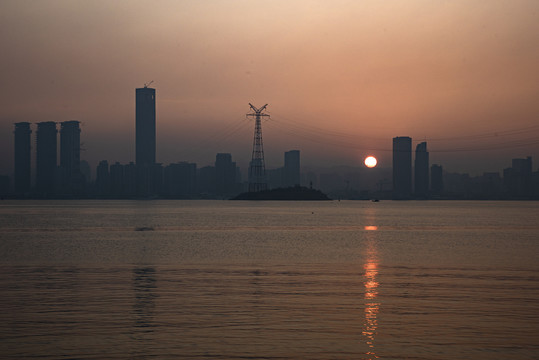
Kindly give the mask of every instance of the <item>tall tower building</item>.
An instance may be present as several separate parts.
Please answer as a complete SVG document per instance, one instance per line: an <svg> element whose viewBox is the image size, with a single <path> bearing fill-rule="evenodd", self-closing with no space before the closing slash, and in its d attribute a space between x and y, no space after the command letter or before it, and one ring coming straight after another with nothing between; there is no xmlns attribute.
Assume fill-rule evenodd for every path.
<svg viewBox="0 0 539 360"><path fill-rule="evenodd" d="M29 192L31 187L31 130L29 122L21 122L15 123L14 140L14 185L16 194L24 194Z"/></svg>
<svg viewBox="0 0 539 360"><path fill-rule="evenodd" d="M284 153L284 187L292 187L300 184L300 150L291 150Z"/></svg>
<svg viewBox="0 0 539 360"><path fill-rule="evenodd" d="M60 137L60 166L61 190L66 193L71 194L79 192L82 190L84 179L80 171L80 132L79 121L74 120L70 121L61 122Z"/></svg>
<svg viewBox="0 0 539 360"><path fill-rule="evenodd" d="M36 143L36 186L37 192L43 195L50 195L54 193L55 185L57 162L57 132L56 123L51 121L52 122L41 122L37 124Z"/></svg>
<svg viewBox="0 0 539 360"><path fill-rule="evenodd" d="M156 161L156 112L155 89L149 88L145 84L144 88L137 88L136 91L136 159L136 165L153 165Z"/></svg>
<svg viewBox="0 0 539 360"><path fill-rule="evenodd" d="M422 142L417 145L416 150L415 156L414 171L414 183L415 195L420 198L424 198L428 197L429 191L429 154L427 151L427 142Z"/></svg>
<svg viewBox="0 0 539 360"><path fill-rule="evenodd" d="M412 190L412 139L409 137L395 137L393 140L393 199L407 199L411 198Z"/></svg>

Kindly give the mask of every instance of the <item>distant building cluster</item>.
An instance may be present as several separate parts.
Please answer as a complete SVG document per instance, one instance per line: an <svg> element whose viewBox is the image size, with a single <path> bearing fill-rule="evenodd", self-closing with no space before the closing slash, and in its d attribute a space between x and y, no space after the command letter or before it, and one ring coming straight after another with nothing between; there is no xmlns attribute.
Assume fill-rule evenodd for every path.
<svg viewBox="0 0 539 360"><path fill-rule="evenodd" d="M429 176L429 155L426 142L419 143L416 147L414 165L412 173L412 139L409 137L395 137L393 140L393 174L392 178L393 190L393 199L399 200L416 198L417 199L428 199L432 193L439 195L443 189L443 180L441 176L441 166L434 164L430 172L434 175ZM431 189L431 177L433 185Z"/></svg>
<svg viewBox="0 0 539 360"><path fill-rule="evenodd" d="M107 160L101 161L97 167L95 185L92 193L92 197L121 199L125 198L147 198L151 197L181 199L204 198L227 198L240 192L242 185L240 181L241 176L236 163L231 161L231 154L217 154L215 165L199 168L195 163L183 162L174 163L164 166L159 163L148 165L138 165L134 163L124 164L116 163L109 165Z"/></svg>
<svg viewBox="0 0 539 360"><path fill-rule="evenodd" d="M539 172L532 172L532 160L530 156L525 159L513 159L511 168L503 169L503 179L499 173L485 173L479 177L471 177L467 174L458 174L444 173L441 165L434 164L429 168L429 155L426 142L421 142L416 146L413 173L412 169L412 139L408 137L394 137L393 142L393 169L392 176L393 182L392 198L398 200L411 199L539 199Z"/></svg>
<svg viewBox="0 0 539 360"><path fill-rule="evenodd" d="M58 165L58 124L54 122L42 122L37 124L36 137L36 151L35 182L32 181L32 131L31 124L27 122L16 123L14 132L15 142L13 187L8 176L0 176L0 196L20 198L102 198L119 199L142 198L167 198L182 199L205 198L230 198L246 190L248 185L242 181L241 172L229 153L217 153L214 166L198 168L195 163L183 162L173 163L166 166L156 162L156 96L155 89L146 87L136 89L135 142L135 161L127 164L113 163L103 160L97 165L95 181L91 182L89 164L80 158L81 145L80 136L81 131L79 120L60 122L60 161ZM285 153L284 168L273 170L280 175L272 178L269 188L300 185L300 153L298 149Z"/></svg>
<svg viewBox="0 0 539 360"><path fill-rule="evenodd" d="M60 123L60 161L58 166L57 158L58 131L56 122L43 122L37 123L36 138L36 162L35 187L32 187L31 160L31 122L20 122L15 124L14 179L14 195L18 197L27 197L31 195L37 197L68 196L82 196L85 188L85 178L81 169L80 150L80 122L73 120ZM4 195L10 190L2 186Z"/></svg>
<svg viewBox="0 0 539 360"><path fill-rule="evenodd" d="M439 164L430 165L426 141L416 144L414 159L412 163L412 138L400 136L393 138L393 156L392 169L382 168L367 169L341 166L319 173L312 171L300 172L300 150L291 150L284 153L284 167L265 170L254 179L243 181L240 169L229 153L217 153L214 166L197 167L196 163L180 162L164 165L156 162L156 90L145 86L135 91L135 161L127 164L111 163L104 159L97 164L95 181L91 181L89 164L81 158L80 121L73 120L57 123L49 121L36 123L35 132L35 177L32 173L32 124L28 122L15 123L14 138L14 167L13 184L9 176L0 176L0 197L29 198L100 198L111 199L158 198L189 199L206 198L210 199L229 198L248 190L253 183L263 182L264 188L271 189L301 186L318 188L334 199L370 199L374 198L402 200L413 199L539 199L539 171L532 172L532 158L513 159L510 168L504 169L502 174L495 172L472 178L467 174L446 173ZM263 156L251 161L250 168L263 168ZM267 116L260 113L265 107L257 109L252 106L258 116ZM259 160L262 164L252 164Z"/></svg>

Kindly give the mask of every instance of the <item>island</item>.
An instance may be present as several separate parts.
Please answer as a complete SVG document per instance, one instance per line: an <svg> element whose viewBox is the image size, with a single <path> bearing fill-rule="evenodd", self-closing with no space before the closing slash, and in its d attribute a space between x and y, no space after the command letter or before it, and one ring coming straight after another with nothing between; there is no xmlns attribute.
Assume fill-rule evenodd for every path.
<svg viewBox="0 0 539 360"><path fill-rule="evenodd" d="M297 200L307 200L311 201L332 200L327 195L318 190L310 188L298 186L295 187L279 188L257 192L248 192L242 193L231 199L232 200L288 200L292 201Z"/></svg>

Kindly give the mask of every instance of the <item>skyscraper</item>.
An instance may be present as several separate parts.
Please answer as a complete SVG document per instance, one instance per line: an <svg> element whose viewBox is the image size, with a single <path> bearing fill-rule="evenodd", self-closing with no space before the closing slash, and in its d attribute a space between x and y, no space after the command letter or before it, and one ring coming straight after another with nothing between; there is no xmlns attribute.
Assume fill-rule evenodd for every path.
<svg viewBox="0 0 539 360"><path fill-rule="evenodd" d="M21 195L29 192L31 187L31 132L30 123L26 122L15 123L14 140L14 181L15 193Z"/></svg>
<svg viewBox="0 0 539 360"><path fill-rule="evenodd" d="M422 142L417 145L416 149L415 158L414 171L415 195L420 198L424 198L428 197L429 191L429 154L427 151L427 142Z"/></svg>
<svg viewBox="0 0 539 360"><path fill-rule="evenodd" d="M292 187L300 184L300 150L292 150L284 153L284 187Z"/></svg>
<svg viewBox="0 0 539 360"><path fill-rule="evenodd" d="M82 189L84 185L84 178L80 171L80 132L79 121L73 120L71 121L66 121L61 123L60 136L60 167L61 191L67 194L72 194L79 193Z"/></svg>
<svg viewBox="0 0 539 360"><path fill-rule="evenodd" d="M55 189L55 185L57 162L57 130L55 122L49 121L51 122L41 122L37 124L36 141L36 188L38 193L42 195L52 195Z"/></svg>
<svg viewBox="0 0 539 360"><path fill-rule="evenodd" d="M395 137L393 140L393 199L407 199L411 198L412 188L412 139L409 137Z"/></svg>
<svg viewBox="0 0 539 360"><path fill-rule="evenodd" d="M153 165L156 161L156 114L155 89L146 86L143 88L137 88L136 91L136 159L136 165Z"/></svg>

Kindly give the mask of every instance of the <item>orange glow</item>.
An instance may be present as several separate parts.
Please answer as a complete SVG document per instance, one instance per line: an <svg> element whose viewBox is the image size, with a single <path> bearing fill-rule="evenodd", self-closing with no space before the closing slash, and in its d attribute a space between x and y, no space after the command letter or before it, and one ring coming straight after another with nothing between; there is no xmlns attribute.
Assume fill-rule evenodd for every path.
<svg viewBox="0 0 539 360"><path fill-rule="evenodd" d="M308 0L255 2L205 1L166 1L152 2L151 11L145 2L124 2L87 1L84 7L73 1L61 1L62 7L39 1L39 11L21 1L1 1L2 26L10 31L0 31L0 41L6 49L0 58L3 73L1 130L6 135L0 145L0 173L12 173L12 135L8 136L14 122L32 119L85 120L81 136L88 149L83 157L95 169L100 160L133 162L134 118L134 89L155 79L157 105L157 162L166 164L184 161L213 166L217 150L231 153L244 172L250 156L253 124L243 118L249 103L268 104L273 119L262 126L266 146L266 167L282 167L282 152L293 147L301 151L301 163L318 166L355 165L374 151L380 159L380 167L390 167L392 137L429 138L429 149L437 151L435 161L458 172L481 173L506 167L506 155L539 157L536 115L539 111L537 74L537 44L539 1L450 1L361 1L318 1L314 7ZM529 144L520 152L498 148L508 146ZM268 19L279 19L259 25L261 14ZM152 24L150 28L140 25L142 17ZM73 50L73 43L84 47L84 52ZM55 39L53 45L37 39ZM466 152L462 149L491 150ZM527 131L507 131L531 128Z"/></svg>
<svg viewBox="0 0 539 360"><path fill-rule="evenodd" d="M367 302L365 305L365 318L364 329L361 334L366 337L366 343L370 350L365 354L369 356L369 359L378 358L374 351L374 342L378 326L377 315L379 311L380 303L375 300L378 295L378 288L379 284L376 280L378 272L378 268L376 260L371 257L364 265L365 273L364 275L365 279L364 283L365 289L365 295L364 297Z"/></svg>
<svg viewBox="0 0 539 360"><path fill-rule="evenodd" d="M365 158L364 163L368 168L374 168L377 164L377 159L373 156L369 156Z"/></svg>
<svg viewBox="0 0 539 360"><path fill-rule="evenodd" d="M378 227L376 226L365 226L364 229L365 230L369 231L373 231L378 230Z"/></svg>

